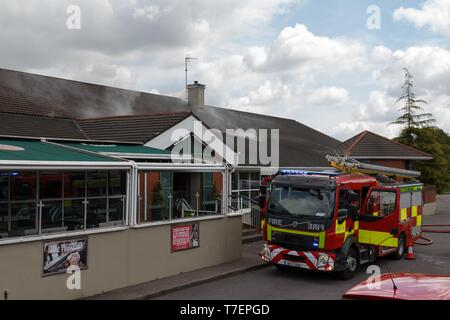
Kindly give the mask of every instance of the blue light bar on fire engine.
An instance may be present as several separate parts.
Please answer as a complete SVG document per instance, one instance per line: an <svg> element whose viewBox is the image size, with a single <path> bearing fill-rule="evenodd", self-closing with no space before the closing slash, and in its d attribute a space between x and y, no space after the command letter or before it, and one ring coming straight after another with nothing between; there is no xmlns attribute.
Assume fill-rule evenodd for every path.
<svg viewBox="0 0 450 320"><path fill-rule="evenodd" d="M279 171L280 176L281 175L320 175L331 176L335 176L340 174L339 172L331 171L315 171L295 170L287 169L283 169Z"/></svg>

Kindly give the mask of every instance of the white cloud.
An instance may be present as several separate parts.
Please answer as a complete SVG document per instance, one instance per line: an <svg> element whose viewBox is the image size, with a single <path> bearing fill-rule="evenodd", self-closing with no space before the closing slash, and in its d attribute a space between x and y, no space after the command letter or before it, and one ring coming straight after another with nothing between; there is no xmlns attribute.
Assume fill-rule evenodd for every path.
<svg viewBox="0 0 450 320"><path fill-rule="evenodd" d="M365 130L367 130L389 138L393 138L396 137L401 129L399 126L395 125L390 126L386 123L382 123L374 121L345 121L340 123L333 127L330 133L336 138L344 141L360 133Z"/></svg>
<svg viewBox="0 0 450 320"><path fill-rule="evenodd" d="M361 105L357 108L353 114L356 120L361 121L378 121L382 122L391 121L398 117L397 110L401 105L395 105L396 98L388 95L386 92L378 91L371 91L369 95L367 103Z"/></svg>
<svg viewBox="0 0 450 320"><path fill-rule="evenodd" d="M404 8L403 6L395 10L392 17L397 21L404 20L413 23L418 28L429 27L434 32L444 33L445 34L450 35L450 2L447 0L429 0L421 5L420 9L412 8Z"/></svg>
<svg viewBox="0 0 450 320"><path fill-rule="evenodd" d="M342 38L332 38L321 36L317 36L310 32L304 24L297 24L293 27L287 27L282 30L275 41L268 48L251 48L246 56L245 61L249 67L257 71L272 71L277 72L291 70L302 70L306 71L317 70L328 70L331 74L333 71L352 70L364 67L365 55L365 47L357 41L350 40Z"/></svg>
<svg viewBox="0 0 450 320"><path fill-rule="evenodd" d="M423 46L421 47L410 47L405 50L398 50L393 52L390 59L386 59L383 63L379 63L375 68L373 72L374 80L378 81L387 89L398 91L403 80L403 75L402 68L407 67L415 78L416 84L416 94L423 94L425 90L430 89L438 93L450 94L450 88L447 84L450 80L450 50L439 47Z"/></svg>
<svg viewBox="0 0 450 320"><path fill-rule="evenodd" d="M307 105L313 105L336 106L342 105L349 100L349 93L345 88L332 86L333 87L322 87L317 89L306 91L306 99Z"/></svg>
<svg viewBox="0 0 450 320"><path fill-rule="evenodd" d="M153 5L149 5L151 6L145 6L141 8L135 8L133 15L133 17L137 19L142 18L148 19L151 20L155 20L159 18L161 13L161 10L159 6Z"/></svg>

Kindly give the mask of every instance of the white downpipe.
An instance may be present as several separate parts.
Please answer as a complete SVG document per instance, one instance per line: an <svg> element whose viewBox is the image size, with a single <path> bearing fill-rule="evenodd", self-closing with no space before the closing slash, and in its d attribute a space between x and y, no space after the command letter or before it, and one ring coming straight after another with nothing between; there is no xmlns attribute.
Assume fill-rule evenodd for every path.
<svg viewBox="0 0 450 320"><path fill-rule="evenodd" d="M137 165L134 161L130 160L128 161L130 162L132 167L130 173L130 182L129 205L129 215L128 213L129 220L128 224L132 226L137 225L137 210L138 192L137 194L138 186L138 167Z"/></svg>

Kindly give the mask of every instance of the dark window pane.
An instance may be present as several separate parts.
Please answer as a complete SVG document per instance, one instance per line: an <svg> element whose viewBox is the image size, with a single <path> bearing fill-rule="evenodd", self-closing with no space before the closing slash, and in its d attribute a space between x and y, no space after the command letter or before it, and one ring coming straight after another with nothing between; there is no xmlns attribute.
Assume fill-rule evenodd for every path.
<svg viewBox="0 0 450 320"><path fill-rule="evenodd" d="M79 230L84 228L84 207L83 200L70 200L64 199L64 226L69 230Z"/></svg>
<svg viewBox="0 0 450 320"><path fill-rule="evenodd" d="M212 187L213 185L213 173L211 172L207 172L203 173L203 179L204 187Z"/></svg>
<svg viewBox="0 0 450 320"><path fill-rule="evenodd" d="M239 189L241 190L245 189L249 189L250 185L249 184L249 176L250 178L249 172L239 172Z"/></svg>
<svg viewBox="0 0 450 320"><path fill-rule="evenodd" d="M87 221L86 228L89 229L101 227L105 224L107 220L106 217L106 199L90 199L88 200L87 211Z"/></svg>
<svg viewBox="0 0 450 320"><path fill-rule="evenodd" d="M182 190L175 192L172 189L172 172L149 172L147 176L147 208L148 212L147 217L149 221L155 221L168 220L170 217L170 205L173 210L173 204L176 199L175 194L176 192L181 199L182 197L187 195ZM168 196L172 196L172 199Z"/></svg>
<svg viewBox="0 0 450 320"><path fill-rule="evenodd" d="M161 189L159 184L154 187L154 192L148 193L148 198L149 202L147 204L148 215L147 219L150 221L154 221L169 220L169 201L168 194ZM184 198L183 197L184 201L186 201Z"/></svg>
<svg viewBox="0 0 450 320"><path fill-rule="evenodd" d="M238 173L234 172L233 174L232 172L232 190L237 190L238 188Z"/></svg>
<svg viewBox="0 0 450 320"><path fill-rule="evenodd" d="M259 172L252 172L251 175L250 188L253 189L259 189L260 185L260 176Z"/></svg>
<svg viewBox="0 0 450 320"><path fill-rule="evenodd" d="M39 184L40 186L39 191L41 199L54 199L62 197L62 172L40 172L39 177Z"/></svg>
<svg viewBox="0 0 450 320"><path fill-rule="evenodd" d="M122 224L124 211L125 198L110 198L109 201L109 223L116 222L119 224Z"/></svg>
<svg viewBox="0 0 450 320"><path fill-rule="evenodd" d="M0 239L8 236L8 219L9 221L8 212L8 204L6 203L0 203Z"/></svg>
<svg viewBox="0 0 450 320"><path fill-rule="evenodd" d="M85 195L85 172L65 172L64 175L64 197L67 198L83 198Z"/></svg>
<svg viewBox="0 0 450 320"><path fill-rule="evenodd" d="M62 218L63 218L62 201L47 201L43 202L42 213L42 228L41 226L43 232L57 232L64 231L68 228L63 229Z"/></svg>
<svg viewBox="0 0 450 320"><path fill-rule="evenodd" d="M109 195L125 195L126 193L126 172L124 171L112 171L110 172L109 173Z"/></svg>
<svg viewBox="0 0 450 320"><path fill-rule="evenodd" d="M10 177L11 181L11 200L36 200L36 172L31 172L23 171L21 172L12 172Z"/></svg>
<svg viewBox="0 0 450 320"><path fill-rule="evenodd" d="M35 203L12 203L11 206L11 229L10 236L21 236L34 235L38 234L36 223L36 217L37 209Z"/></svg>
<svg viewBox="0 0 450 320"><path fill-rule="evenodd" d="M8 183L9 177L9 173L7 172L0 172L0 201L8 201L9 199L9 187Z"/></svg>
<svg viewBox="0 0 450 320"><path fill-rule="evenodd" d="M97 171L95 172L87 172L87 196L90 197L102 196L106 196L106 190L107 186L106 181L106 172L103 172Z"/></svg>

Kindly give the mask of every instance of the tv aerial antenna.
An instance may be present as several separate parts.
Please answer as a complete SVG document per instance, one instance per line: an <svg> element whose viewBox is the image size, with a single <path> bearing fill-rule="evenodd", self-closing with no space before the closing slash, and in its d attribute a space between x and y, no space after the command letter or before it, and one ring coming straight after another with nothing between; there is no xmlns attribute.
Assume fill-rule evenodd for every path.
<svg viewBox="0 0 450 320"><path fill-rule="evenodd" d="M188 100L188 63L192 60L198 60L198 58L192 57L187 56L186 58L185 56L185 84L186 96L186 100Z"/></svg>

